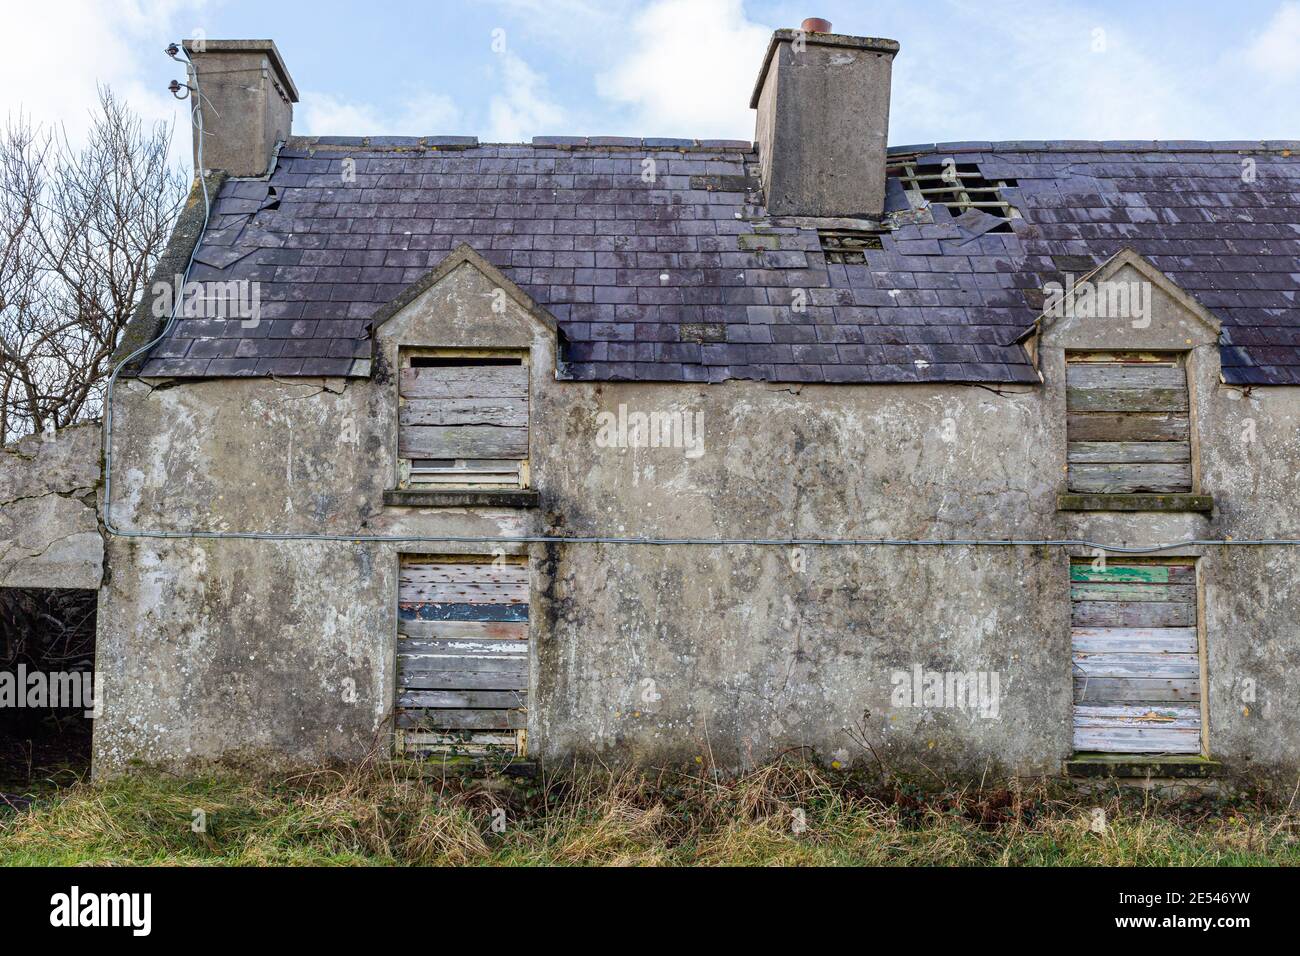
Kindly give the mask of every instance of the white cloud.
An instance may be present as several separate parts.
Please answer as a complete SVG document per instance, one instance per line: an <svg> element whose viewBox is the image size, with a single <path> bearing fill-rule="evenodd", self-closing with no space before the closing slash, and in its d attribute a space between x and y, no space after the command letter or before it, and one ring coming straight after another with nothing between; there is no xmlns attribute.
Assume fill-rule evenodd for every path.
<svg viewBox="0 0 1300 956"><path fill-rule="evenodd" d="M942 35L926 33L905 41L894 69L890 143L898 144L955 139L1139 139L1203 137L1204 101L1192 93L1184 63L1167 54L1158 37L1134 36L1122 24L1089 9L1058 3L1038 3L1030 10L1008 0L953 0L944 13L951 29ZM951 36L978 35L990 22L999 24L997 44L966 43L955 56L951 48Z"/></svg>
<svg viewBox="0 0 1300 956"><path fill-rule="evenodd" d="M166 43L179 40L201 25L201 0L66 0L54 11L49 4L7 4L0 36L0 123L21 113L34 122L63 126L75 144L84 137L96 99L96 83L107 84L148 122L175 123L176 157L189 157L188 108L165 89L170 78L184 79L184 68L163 56Z"/></svg>
<svg viewBox="0 0 1300 956"><path fill-rule="evenodd" d="M308 91L303 93L295 112L294 122L295 132L304 135L348 135L355 136L378 135L415 136L446 134L459 126L460 112L450 97L432 92L420 92L401 102L396 112L385 112L371 104L354 102L326 93Z"/></svg>
<svg viewBox="0 0 1300 956"><path fill-rule="evenodd" d="M536 135L555 135L564 133L563 124L567 114L563 109L548 98L545 80L528 66L519 56L508 49L500 53L502 91L493 96L489 104L489 131L484 139L491 142L524 142Z"/></svg>
<svg viewBox="0 0 1300 956"><path fill-rule="evenodd" d="M597 89L601 96L632 107L635 115L629 123L631 135L708 137L750 139L754 132L754 115L747 106L772 30L747 19L740 0L657 0L637 15L631 26L632 48L617 66L597 77Z"/></svg>
<svg viewBox="0 0 1300 956"><path fill-rule="evenodd" d="M1300 78L1300 1L1288 0L1280 5L1269 24L1252 38L1240 59L1245 66L1273 83L1279 83Z"/></svg>

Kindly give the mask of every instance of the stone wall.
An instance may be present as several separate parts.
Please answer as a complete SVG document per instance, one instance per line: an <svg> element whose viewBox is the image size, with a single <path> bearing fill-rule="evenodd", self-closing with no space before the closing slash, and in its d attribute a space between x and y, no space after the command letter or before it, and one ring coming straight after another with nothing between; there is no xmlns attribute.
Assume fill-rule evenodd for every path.
<svg viewBox="0 0 1300 956"><path fill-rule="evenodd" d="M103 543L99 531L95 500L101 475L99 423L87 423L49 434L32 434L0 451L0 587L31 588L98 588L103 575Z"/></svg>

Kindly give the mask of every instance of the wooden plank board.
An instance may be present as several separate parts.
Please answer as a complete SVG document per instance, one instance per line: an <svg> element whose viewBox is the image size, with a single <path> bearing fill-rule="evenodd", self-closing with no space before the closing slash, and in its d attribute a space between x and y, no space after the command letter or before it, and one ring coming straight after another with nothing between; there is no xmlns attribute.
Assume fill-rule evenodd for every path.
<svg viewBox="0 0 1300 956"><path fill-rule="evenodd" d="M1094 569L1090 562L1071 564L1071 582L1142 582L1156 584L1179 583L1195 583L1195 570L1191 564L1166 564L1144 563L1125 564L1108 560L1104 568Z"/></svg>
<svg viewBox="0 0 1300 956"><path fill-rule="evenodd" d="M403 732L403 748L406 752L435 749L465 749L471 752L482 749L504 747L515 748L517 738L514 732L479 732L445 733L413 731Z"/></svg>
<svg viewBox="0 0 1300 956"><path fill-rule="evenodd" d="M399 570L399 635L396 653L397 687L395 716L403 748L411 752L485 752L491 749L519 750L527 721L526 706L530 661L528 634L529 567L521 561L429 560L405 559ZM466 744L466 736L486 731L517 732L494 739Z"/></svg>
<svg viewBox="0 0 1300 956"><path fill-rule="evenodd" d="M1148 702L1155 703L1170 702L1197 703L1200 699L1199 679L1100 678L1074 677L1074 701L1079 702L1115 702Z"/></svg>
<svg viewBox="0 0 1300 956"><path fill-rule="evenodd" d="M1190 443L1172 441L1150 442L1100 441L1069 441L1067 448L1067 461L1071 464L1136 464L1181 463L1190 461Z"/></svg>
<svg viewBox="0 0 1300 956"><path fill-rule="evenodd" d="M416 733L401 733L402 746L409 752L485 752L491 749L517 750L527 721L525 708L529 678L528 607L529 569L522 561L427 560L405 559L399 571L399 635L396 655L397 691L395 718L398 728L418 728ZM518 732L475 742L472 735L486 731Z"/></svg>
<svg viewBox="0 0 1300 956"><path fill-rule="evenodd" d="M1067 433L1069 441L1105 441L1128 442L1163 441L1187 441L1191 435L1187 413L1163 412L1128 413L1084 412L1069 412L1067 416Z"/></svg>
<svg viewBox="0 0 1300 956"><path fill-rule="evenodd" d="M409 459L411 477L423 477L481 475L483 476L516 474L520 466L518 461L498 459L494 460L475 460L478 464L468 464L466 459ZM424 462L438 462L438 464L421 464Z"/></svg>
<svg viewBox="0 0 1300 956"><path fill-rule="evenodd" d="M507 398L410 399L403 401L400 410L400 424L405 425L460 425L473 424L507 426L528 426L528 402L524 396Z"/></svg>
<svg viewBox="0 0 1300 956"><path fill-rule="evenodd" d="M521 365L502 366L429 367L405 368L400 371L399 388L400 395L405 398L457 399L506 398L526 397L528 392L528 367Z"/></svg>
<svg viewBox="0 0 1300 956"><path fill-rule="evenodd" d="M1195 627L1147 628L1074 627L1072 631L1072 650L1078 653L1139 653L1162 654L1198 654L1198 635Z"/></svg>
<svg viewBox="0 0 1300 956"><path fill-rule="evenodd" d="M1076 704L1074 708L1074 726L1092 726L1096 727L1113 726L1163 726L1187 728L1200 726L1201 717L1199 707L1174 704L1155 705L1089 704Z"/></svg>
<svg viewBox="0 0 1300 956"><path fill-rule="evenodd" d="M399 583L483 582L493 583L508 582L527 582L529 573L526 564L506 562L498 564L492 562L472 563L406 562L399 569Z"/></svg>
<svg viewBox="0 0 1300 956"><path fill-rule="evenodd" d="M1067 362L1072 365L1077 364L1084 366L1100 364L1109 365L1137 366L1162 365L1169 367L1178 367L1178 357L1167 353L1134 351L1114 352L1103 352L1075 352L1067 353Z"/></svg>
<svg viewBox="0 0 1300 956"><path fill-rule="evenodd" d="M1200 728L1110 728L1076 727L1073 732L1073 745L1076 751L1093 751L1127 753L1200 753Z"/></svg>
<svg viewBox="0 0 1300 956"><path fill-rule="evenodd" d="M1072 362L1067 365L1066 374L1067 388L1083 388L1122 389L1145 388L1187 389L1187 379L1183 367L1166 365L1098 364Z"/></svg>
<svg viewBox="0 0 1300 956"><path fill-rule="evenodd" d="M503 658L526 657L528 653L528 645L526 641L510 640L470 640L455 638L444 638L428 640L406 638L399 640L397 651L400 657L425 655L432 656L443 656L451 658L466 657L498 657Z"/></svg>
<svg viewBox="0 0 1300 956"><path fill-rule="evenodd" d="M1074 700L1073 741L1075 749L1116 753L1199 753L1201 749L1202 664L1197 619L1196 563L1188 558L1120 558L1098 569L1088 560L1071 561L1072 627L1071 633Z"/></svg>
<svg viewBox="0 0 1300 956"><path fill-rule="evenodd" d="M415 471L433 471L458 469L463 470L500 470L510 466L500 460L468 458L448 459L427 459L417 458L411 460L411 468Z"/></svg>
<svg viewBox="0 0 1300 956"><path fill-rule="evenodd" d="M444 672L475 673L500 675L501 682L496 686L501 689L517 689L523 685L515 680L527 677L528 659L525 646L525 653L517 655L477 656L466 655L462 656L399 653L397 657L398 671L403 678L419 674Z"/></svg>
<svg viewBox="0 0 1300 956"><path fill-rule="evenodd" d="M1067 410L1074 412L1186 412L1188 408L1188 396L1186 388L1079 388L1069 387L1066 394Z"/></svg>
<svg viewBox="0 0 1300 956"><path fill-rule="evenodd" d="M527 714L517 709L429 709L425 710L397 711L396 724L401 728L417 728L431 730L501 730L527 728Z"/></svg>
<svg viewBox="0 0 1300 956"><path fill-rule="evenodd" d="M1199 679L1200 663L1198 654L1076 652L1073 656L1073 669L1076 676L1103 678Z"/></svg>
<svg viewBox="0 0 1300 956"><path fill-rule="evenodd" d="M399 456L407 458L435 458L446 459L469 458L518 460L528 456L528 429L524 427L506 427L491 425L464 425L448 426L426 425L404 425L399 428Z"/></svg>
<svg viewBox="0 0 1300 956"><path fill-rule="evenodd" d="M504 487L519 488L521 483L521 461L501 460L495 467L489 468L450 467L433 469L410 469L409 480L411 487Z"/></svg>
<svg viewBox="0 0 1300 956"><path fill-rule="evenodd" d="M1196 626L1195 605L1189 602L1167 602L1077 601L1072 604L1072 625L1079 627L1164 628L1183 628Z"/></svg>
<svg viewBox="0 0 1300 956"><path fill-rule="evenodd" d="M417 621L528 621L528 605L524 603L477 604L469 603L427 603L411 602L399 604L399 617L406 620Z"/></svg>
<svg viewBox="0 0 1300 956"><path fill-rule="evenodd" d="M1071 583L1071 597L1073 601L1132 602L1195 602L1195 586L1191 584L1150 584L1142 582L1076 582Z"/></svg>
<svg viewBox="0 0 1300 956"><path fill-rule="evenodd" d="M527 603L529 599L529 588L527 582L476 582L462 581L457 582L423 583L403 583L399 585L399 599L402 603L477 604L510 604Z"/></svg>
<svg viewBox="0 0 1300 956"><path fill-rule="evenodd" d="M525 705L527 695L525 690L405 690L398 695L397 705L402 708L449 708L470 709L493 708L517 709Z"/></svg>
<svg viewBox="0 0 1300 956"><path fill-rule="evenodd" d="M504 474L489 476L470 474L460 476L450 475L426 476L413 475L408 485L409 490L459 489L466 490L488 490L519 489L520 483L517 474L511 475Z"/></svg>
<svg viewBox="0 0 1300 956"><path fill-rule="evenodd" d="M500 671L462 670L399 671L398 686L404 690L439 690L443 689L464 690L517 690L522 691L527 689L527 662L523 661L515 673L503 675Z"/></svg>
<svg viewBox="0 0 1300 956"><path fill-rule="evenodd" d="M1151 492L1169 493L1190 492L1192 483L1191 463L1178 464L1069 464L1068 469L1068 483L1071 491L1086 493L1118 493Z"/></svg>
<svg viewBox="0 0 1300 956"><path fill-rule="evenodd" d="M528 622L445 621L420 621L398 620L398 634L414 640L455 639L482 640L497 639L528 640Z"/></svg>

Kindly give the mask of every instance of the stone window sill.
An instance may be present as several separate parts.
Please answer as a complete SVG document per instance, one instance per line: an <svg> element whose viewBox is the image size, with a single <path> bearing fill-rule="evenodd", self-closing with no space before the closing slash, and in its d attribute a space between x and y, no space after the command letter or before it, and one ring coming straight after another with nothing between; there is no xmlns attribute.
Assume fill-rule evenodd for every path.
<svg viewBox="0 0 1300 956"><path fill-rule="evenodd" d="M1111 494L1083 493L1059 493L1058 498L1058 510L1067 511L1174 512L1189 512L1210 513L1213 509L1213 497L1209 495L1178 493L1161 494L1157 493Z"/></svg>
<svg viewBox="0 0 1300 956"><path fill-rule="evenodd" d="M493 489L489 490L455 489L393 489L384 492L383 501L385 506L428 508L442 507L535 508L540 506L540 493L534 489Z"/></svg>
<svg viewBox="0 0 1300 956"><path fill-rule="evenodd" d="M1076 753L1064 763L1065 774L1074 777L1174 778L1205 778L1217 776L1222 768L1218 762L1199 755L1131 755L1100 753Z"/></svg>

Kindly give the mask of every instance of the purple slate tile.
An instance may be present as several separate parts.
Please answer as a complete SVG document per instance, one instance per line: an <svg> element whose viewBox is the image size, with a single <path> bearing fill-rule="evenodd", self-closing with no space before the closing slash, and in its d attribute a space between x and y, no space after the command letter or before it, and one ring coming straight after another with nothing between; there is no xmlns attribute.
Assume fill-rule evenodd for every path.
<svg viewBox="0 0 1300 956"><path fill-rule="evenodd" d="M942 204L930 207L935 223L900 228L863 265L826 264L812 231L784 230L780 249L741 257L733 237L753 232L763 209L745 205L745 193L691 189L691 176L751 176L753 145L739 142L562 137L539 140L551 146L480 146L460 138L438 151L433 137L418 143L392 138L294 140L269 182L229 181L219 197L194 277L262 282L264 321L254 328L217 320L185 319L151 358L177 374L204 375L214 363L230 374L268 373L273 358L279 375L300 359L330 359L337 370L370 353L364 319L436 265L455 242L467 241L519 283L571 333L588 335L566 373L589 380L608 375L682 382L731 375L805 381L815 368L831 381L1031 381L1033 374L1017 347L997 348L993 332L1031 319L1021 291L1033 292L1055 271L1049 255L1085 256L1099 263L1126 244L1137 249L1241 333L1223 363L1272 382L1300 374L1294 339L1300 286L1300 161L1265 152L1259 143L1217 148L1203 143L965 143L920 148L930 166L947 154L1020 183L1005 193L1021 212L1013 235L984 231L983 212L955 219ZM709 368L655 356L641 345L676 344L683 323L721 323L729 349L786 349L780 357L712 349ZM1238 183L1241 150L1254 150L1265 177L1250 190ZM858 346L864 354L802 361L788 350ZM654 186L641 183L639 147L663 156ZM890 349L933 347L923 371ZM339 175L345 154L357 159L358 182L343 187ZM257 354L203 359L186 353L222 355L232 342ZM811 295L802 313L790 311L794 288ZM273 189L280 208L256 211ZM330 151L345 142L362 148Z"/></svg>
<svg viewBox="0 0 1300 956"><path fill-rule="evenodd" d="M140 373L142 377L178 377L201 376L205 374L209 363L207 359L197 359L155 358L151 357L143 365Z"/></svg>
<svg viewBox="0 0 1300 956"><path fill-rule="evenodd" d="M203 359L232 358L236 356L236 351L242 344L241 340L231 339L199 339L192 343L186 357L192 359Z"/></svg>
<svg viewBox="0 0 1300 956"><path fill-rule="evenodd" d="M222 377L251 377L257 375L257 363L256 359L234 358L221 358L210 361L206 370L207 375Z"/></svg>
<svg viewBox="0 0 1300 956"><path fill-rule="evenodd" d="M194 340L172 336L157 344L150 353L150 357L154 359L169 358L181 358L186 355Z"/></svg>
<svg viewBox="0 0 1300 956"><path fill-rule="evenodd" d="M203 263L219 269L225 269L256 251L256 247L248 246L230 246L210 245L204 242L194 254L194 261Z"/></svg>
<svg viewBox="0 0 1300 956"><path fill-rule="evenodd" d="M329 358L313 357L304 359L302 363L300 374L313 376L330 377L346 376L351 374L355 360L348 358Z"/></svg>
<svg viewBox="0 0 1300 956"><path fill-rule="evenodd" d="M242 339L237 342L237 348L232 357L245 358L263 358L280 356L284 348L284 340L264 338L266 339Z"/></svg>
<svg viewBox="0 0 1300 956"><path fill-rule="evenodd" d="M291 376L302 374L303 364L305 360L297 358L292 359L278 358L262 358L257 360L257 373L264 375L287 375Z"/></svg>

